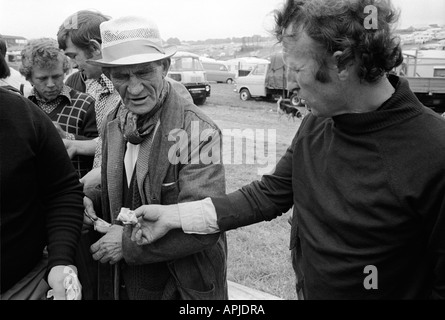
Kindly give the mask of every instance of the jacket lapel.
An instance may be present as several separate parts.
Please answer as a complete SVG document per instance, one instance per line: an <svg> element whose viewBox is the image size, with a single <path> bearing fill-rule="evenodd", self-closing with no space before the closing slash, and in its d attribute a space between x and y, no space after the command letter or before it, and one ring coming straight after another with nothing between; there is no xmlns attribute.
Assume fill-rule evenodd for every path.
<svg viewBox="0 0 445 320"><path fill-rule="evenodd" d="M145 195L141 198L145 198L146 191L150 189L150 203L157 203L160 199L161 187L171 162L168 157L169 156L169 152L176 142L168 140L170 132L173 130L183 129L184 123L183 119L184 109L184 105L190 103L179 96L173 88L170 88L170 93L165 102L160 117L160 124L156 132L151 149L152 151L148 165L148 171L149 179L146 179L147 175L141 175L141 181L138 174L138 183L140 182L140 188L144 188L145 192L140 193Z"/></svg>
<svg viewBox="0 0 445 320"><path fill-rule="evenodd" d="M125 141L121 131L119 128L119 120L115 119L107 124L108 128L108 136L107 153L108 157L107 172L107 184L112 221L114 221L120 211L122 205L123 191L123 163L125 148Z"/></svg>

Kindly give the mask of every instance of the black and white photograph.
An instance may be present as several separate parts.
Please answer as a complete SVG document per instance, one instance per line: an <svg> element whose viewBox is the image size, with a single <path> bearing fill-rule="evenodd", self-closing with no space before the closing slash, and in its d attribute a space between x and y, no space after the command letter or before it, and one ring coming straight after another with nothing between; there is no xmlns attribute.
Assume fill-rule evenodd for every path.
<svg viewBox="0 0 445 320"><path fill-rule="evenodd" d="M274 318L282 306L295 308L303 300L445 300L445 0L125 0L23 0L2 2L0 13L0 190L1 300L140 300L175 301L165 314L180 318L241 316Z"/></svg>

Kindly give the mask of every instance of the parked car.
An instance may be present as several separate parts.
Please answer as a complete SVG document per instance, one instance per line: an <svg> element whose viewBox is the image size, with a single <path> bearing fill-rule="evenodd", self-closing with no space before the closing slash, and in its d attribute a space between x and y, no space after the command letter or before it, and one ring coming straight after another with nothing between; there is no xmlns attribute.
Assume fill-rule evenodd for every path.
<svg viewBox="0 0 445 320"><path fill-rule="evenodd" d="M250 99L253 97L260 97L270 99L280 97L285 100L289 100L292 106L301 106L301 100L298 96L297 91L297 85L295 81L286 78L286 68L283 62L282 53L276 53L269 56L269 59L264 60L264 62L257 64L250 73L243 77L237 78L234 91L239 93L241 100L245 101Z"/></svg>
<svg viewBox="0 0 445 320"><path fill-rule="evenodd" d="M172 58L171 65L167 76L183 84L190 93L196 105L200 105L205 104L206 98L210 96L211 87L206 78L205 71L199 59L199 56L193 53L178 51Z"/></svg>
<svg viewBox="0 0 445 320"><path fill-rule="evenodd" d="M212 59L206 58L201 58L201 62L204 68L206 75L208 81L214 81L218 83L223 83L223 82L231 84L234 80L236 75L234 72L230 72L224 62Z"/></svg>
<svg viewBox="0 0 445 320"><path fill-rule="evenodd" d="M226 61L225 62L226 66L228 67L229 71L233 72L236 74L236 78L241 77L247 76L257 65L262 64L269 63L269 61L265 59L262 59L254 57L242 57L240 58L231 59Z"/></svg>

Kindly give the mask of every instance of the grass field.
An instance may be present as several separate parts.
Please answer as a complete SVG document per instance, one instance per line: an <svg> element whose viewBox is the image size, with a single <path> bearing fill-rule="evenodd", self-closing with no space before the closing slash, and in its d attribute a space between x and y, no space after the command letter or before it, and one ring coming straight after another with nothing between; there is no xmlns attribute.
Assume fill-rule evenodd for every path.
<svg viewBox="0 0 445 320"><path fill-rule="evenodd" d="M290 213L288 212L270 222L264 222L230 231L227 233L228 243L228 279L237 283L266 292L287 300L293 300L297 299L295 291L295 278L290 259L289 243L290 227L288 220ZM275 132L274 146L276 150L275 161L279 160L286 150L299 127L300 121L277 116L275 103L263 101L241 101L237 94L233 92L233 86L225 84L212 84L212 93L206 104L201 107L211 118L215 120L222 130L249 129L255 132L262 130ZM231 192L261 177L258 173L258 169L266 166L257 163L249 164L236 164L232 162L225 165L226 170L227 192ZM269 142L255 141L257 143L263 143L265 151L274 151ZM243 149L243 159L246 159L246 149L248 153L247 143ZM232 161L234 158L235 147L231 147ZM224 140L232 137L224 136Z"/></svg>

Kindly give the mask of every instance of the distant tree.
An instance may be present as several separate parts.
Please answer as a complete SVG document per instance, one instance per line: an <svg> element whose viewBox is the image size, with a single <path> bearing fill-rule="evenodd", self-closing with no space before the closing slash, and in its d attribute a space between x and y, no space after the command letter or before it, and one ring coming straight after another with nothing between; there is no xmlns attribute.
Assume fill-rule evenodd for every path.
<svg viewBox="0 0 445 320"><path fill-rule="evenodd" d="M181 41L177 38L168 38L166 42L171 45L181 45Z"/></svg>

